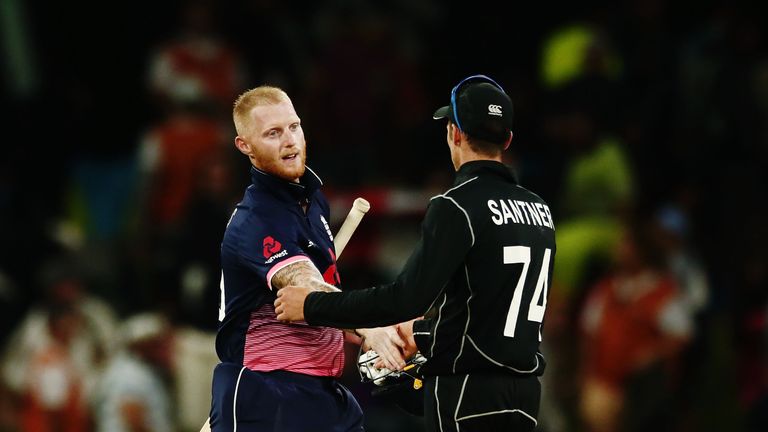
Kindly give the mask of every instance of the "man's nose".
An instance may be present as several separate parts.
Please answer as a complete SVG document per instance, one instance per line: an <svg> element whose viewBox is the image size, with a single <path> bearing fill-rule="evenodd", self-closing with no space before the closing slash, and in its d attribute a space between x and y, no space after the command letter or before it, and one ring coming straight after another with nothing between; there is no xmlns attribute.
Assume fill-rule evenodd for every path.
<svg viewBox="0 0 768 432"><path fill-rule="evenodd" d="M295 146L297 142L297 140L296 136L292 133L286 133L285 135L284 133L284 138L283 142L285 146Z"/></svg>

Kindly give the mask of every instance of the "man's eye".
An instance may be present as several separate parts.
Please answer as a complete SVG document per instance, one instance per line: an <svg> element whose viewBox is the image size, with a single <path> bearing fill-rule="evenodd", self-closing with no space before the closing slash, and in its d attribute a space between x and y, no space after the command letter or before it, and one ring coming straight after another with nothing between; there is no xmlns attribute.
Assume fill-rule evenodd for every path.
<svg viewBox="0 0 768 432"><path fill-rule="evenodd" d="M297 123L295 123L290 125L290 129L291 131L295 131L299 129L299 124Z"/></svg>
<svg viewBox="0 0 768 432"><path fill-rule="evenodd" d="M278 132L275 130L271 130L270 132L269 130L268 136L273 138L278 136Z"/></svg>

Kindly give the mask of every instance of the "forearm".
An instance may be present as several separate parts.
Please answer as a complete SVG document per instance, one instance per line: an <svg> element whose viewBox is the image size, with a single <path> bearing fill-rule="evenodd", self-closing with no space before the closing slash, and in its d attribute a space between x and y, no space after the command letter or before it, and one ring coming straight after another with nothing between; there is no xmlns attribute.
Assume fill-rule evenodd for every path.
<svg viewBox="0 0 768 432"><path fill-rule="evenodd" d="M425 314L430 306L434 303L464 259L474 242L474 237L470 229L457 231L456 227L467 226L466 216L449 201L438 200L431 202L424 220L421 239L394 283L369 289L330 293L311 292L306 298L302 310L304 318L308 323L342 328L379 327L396 324Z"/></svg>
<svg viewBox="0 0 768 432"><path fill-rule="evenodd" d="M423 314L429 305L430 301L417 301L406 296L403 288L395 283L390 285L341 293L310 293L305 302L304 311L306 321L313 325L322 325L340 328L367 328L388 326L402 322Z"/></svg>
<svg viewBox="0 0 768 432"><path fill-rule="evenodd" d="M338 292L340 290L334 286L325 282L318 269L310 261L300 261L289 265L278 271L272 278L272 287L277 290L289 285L301 286L309 288L314 291L329 292Z"/></svg>
<svg viewBox="0 0 768 432"><path fill-rule="evenodd" d="M334 293L311 293L306 298L303 311L305 319L308 323L342 328L379 327L400 323L425 314L443 290L453 271L463 258L464 251L460 247L444 248L429 247L419 243L395 282L386 285L365 289Z"/></svg>

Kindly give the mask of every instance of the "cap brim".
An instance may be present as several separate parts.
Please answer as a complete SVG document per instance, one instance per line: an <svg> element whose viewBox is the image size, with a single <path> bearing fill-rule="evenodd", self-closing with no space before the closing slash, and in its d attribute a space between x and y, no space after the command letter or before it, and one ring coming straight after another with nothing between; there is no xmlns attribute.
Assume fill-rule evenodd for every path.
<svg viewBox="0 0 768 432"><path fill-rule="evenodd" d="M433 115L433 119L438 119L449 118L451 115L451 107L452 106L448 105L440 108L435 111Z"/></svg>

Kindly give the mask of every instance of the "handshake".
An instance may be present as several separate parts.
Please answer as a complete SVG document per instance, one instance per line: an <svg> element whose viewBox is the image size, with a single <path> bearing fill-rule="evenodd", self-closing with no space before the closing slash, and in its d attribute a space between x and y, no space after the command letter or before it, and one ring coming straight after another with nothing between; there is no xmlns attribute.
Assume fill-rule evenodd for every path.
<svg viewBox="0 0 768 432"><path fill-rule="evenodd" d="M418 352L413 335L413 324L414 320L387 327L359 329L358 333L364 338L361 345L361 353L358 360L358 367L362 381L371 380L377 385L383 385L388 378L399 378L404 374L416 379L418 378L412 375L416 372L417 367L426 362L426 358Z"/></svg>

